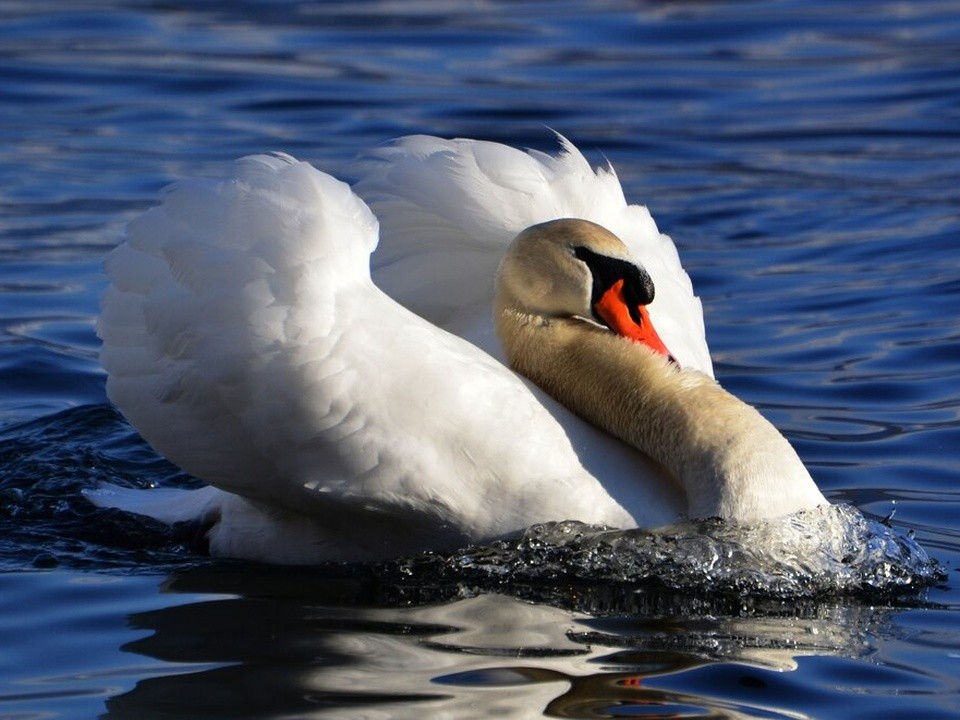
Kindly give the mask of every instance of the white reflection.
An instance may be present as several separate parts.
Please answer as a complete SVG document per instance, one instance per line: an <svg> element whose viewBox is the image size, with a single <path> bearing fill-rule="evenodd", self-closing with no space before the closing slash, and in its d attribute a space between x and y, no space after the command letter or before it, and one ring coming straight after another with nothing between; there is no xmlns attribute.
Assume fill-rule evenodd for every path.
<svg viewBox="0 0 960 720"><path fill-rule="evenodd" d="M804 717L793 712L738 699L736 686L723 698L657 688L658 677L669 678L674 688L684 672L720 663L732 673L746 672L750 682L764 685L767 672L794 670L801 655L863 656L869 649L867 638L887 622L887 611L854 606L780 605L780 613L743 617L685 614L681 603L674 614L660 611L599 617L492 593L415 607L378 607L350 581L284 576L272 571L262 577L191 574L173 578L166 585L173 592L240 592L237 598L218 597L130 616L132 626L153 632L123 649L167 662L172 674L144 679L132 690L109 700L107 718L223 716L358 718L444 718L610 717L611 708L634 715L696 714L701 717Z"/></svg>

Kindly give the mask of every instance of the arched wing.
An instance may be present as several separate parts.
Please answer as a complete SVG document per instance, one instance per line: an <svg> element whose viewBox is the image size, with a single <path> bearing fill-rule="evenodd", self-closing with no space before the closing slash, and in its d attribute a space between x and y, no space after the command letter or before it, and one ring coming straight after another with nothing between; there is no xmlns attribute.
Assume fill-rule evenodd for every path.
<svg viewBox="0 0 960 720"><path fill-rule="evenodd" d="M514 236L529 225L564 217L579 217L599 223L619 236L652 277L658 294L649 311L666 345L681 363L712 375L712 366L705 338L702 308L671 239L660 233L645 206L627 204L613 167L593 169L577 148L561 136L561 152L556 156L534 151L525 152L497 143L464 139L447 140L428 136L409 136L367 152L356 164L361 179L354 187L376 212L381 222L382 242L373 259L373 276L387 293L422 316L497 353L490 317L494 272L507 245Z"/></svg>

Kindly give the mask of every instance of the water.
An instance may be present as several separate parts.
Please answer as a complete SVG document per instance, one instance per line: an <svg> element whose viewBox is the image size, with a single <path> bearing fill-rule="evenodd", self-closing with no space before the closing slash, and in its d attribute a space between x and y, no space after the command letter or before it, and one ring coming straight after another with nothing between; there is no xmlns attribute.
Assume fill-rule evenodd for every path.
<svg viewBox="0 0 960 720"><path fill-rule="evenodd" d="M0 572L0 717L570 717L945 718L960 715L960 597L956 588L960 533L960 407L958 198L960 150L960 4L823 2L365 3L112 3L0 2ZM889 587L881 559L898 552L890 567L932 570L917 553L930 552L946 574L931 587L876 594L859 585L768 593L747 581L751 547L716 526L680 529L670 538L604 536L571 526L534 529L520 542L382 567L281 569L205 559L191 534L91 508L80 493L98 481L184 485L192 482L152 453L106 404L94 330L102 256L163 185L182 176L221 174L235 156L278 148L337 173L363 148L411 132L480 137L552 151L549 126L568 135L596 162L613 161L630 200L648 203L661 228L673 236L703 302L718 376L727 388L758 406L789 436L827 496L865 513L864 551ZM676 564L656 583L641 572L657 551ZM720 558L702 584L679 558ZM617 547L614 565L597 565L593 542ZM833 579L851 567L834 556Z"/></svg>

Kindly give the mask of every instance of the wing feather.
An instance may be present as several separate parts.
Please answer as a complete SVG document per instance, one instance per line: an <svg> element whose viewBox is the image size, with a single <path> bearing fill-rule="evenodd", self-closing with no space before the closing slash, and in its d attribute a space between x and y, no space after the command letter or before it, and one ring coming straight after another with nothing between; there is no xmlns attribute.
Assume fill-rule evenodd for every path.
<svg viewBox="0 0 960 720"><path fill-rule="evenodd" d="M226 181L187 181L172 186L161 203L130 224L127 240L105 262L111 285L103 296L99 330L110 398L149 442L180 467L204 481L266 507L310 515L323 521L326 533L353 547L376 541L378 521L386 537L426 535L433 544L443 532L457 533L457 540L487 538L525 526L534 507L547 519L572 515L571 507L587 506L587 521L629 523L630 518L615 501L581 503L580 498L607 495L581 466L566 434L519 378L477 348L418 317L376 288L369 277L369 254L377 245L377 221L345 184L287 156L260 156L239 161L235 175Z"/></svg>
<svg viewBox="0 0 960 720"><path fill-rule="evenodd" d="M653 278L658 293L649 310L662 338L680 363L713 375L705 336L702 308L672 240L660 232L646 207L628 204L613 167L593 169L573 143L558 135L562 150L556 155L535 151L525 152L497 143L464 139L447 140L426 136L409 136L372 150L357 161L356 172L362 178L354 187L380 218L383 240L374 258L373 275L378 285L400 302L426 318L478 343L490 352L497 353L489 310L492 305L494 273L509 241L524 228L540 222L565 217L579 217L599 223L618 235ZM456 297L457 304L437 299Z"/></svg>

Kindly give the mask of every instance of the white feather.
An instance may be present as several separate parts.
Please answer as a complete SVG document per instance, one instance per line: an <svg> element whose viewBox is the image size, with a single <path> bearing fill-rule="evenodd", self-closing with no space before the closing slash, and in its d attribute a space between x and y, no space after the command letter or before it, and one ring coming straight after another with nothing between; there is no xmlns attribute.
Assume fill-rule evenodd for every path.
<svg viewBox="0 0 960 720"><path fill-rule="evenodd" d="M525 152L496 143L464 139L447 140L426 136L408 136L371 151L356 164L361 179L354 189L368 202L380 220L384 242L372 260L374 279L387 293L428 320L471 339L492 354L500 355L492 327L493 275L509 242L523 229L539 222L566 217L588 219L605 227L625 241L635 260L651 274L657 295L648 310L661 337L680 364L714 376L705 336L702 308L671 239L660 232L645 206L627 204L613 167L593 169L574 145L560 135L561 152L555 156L533 151Z"/></svg>

